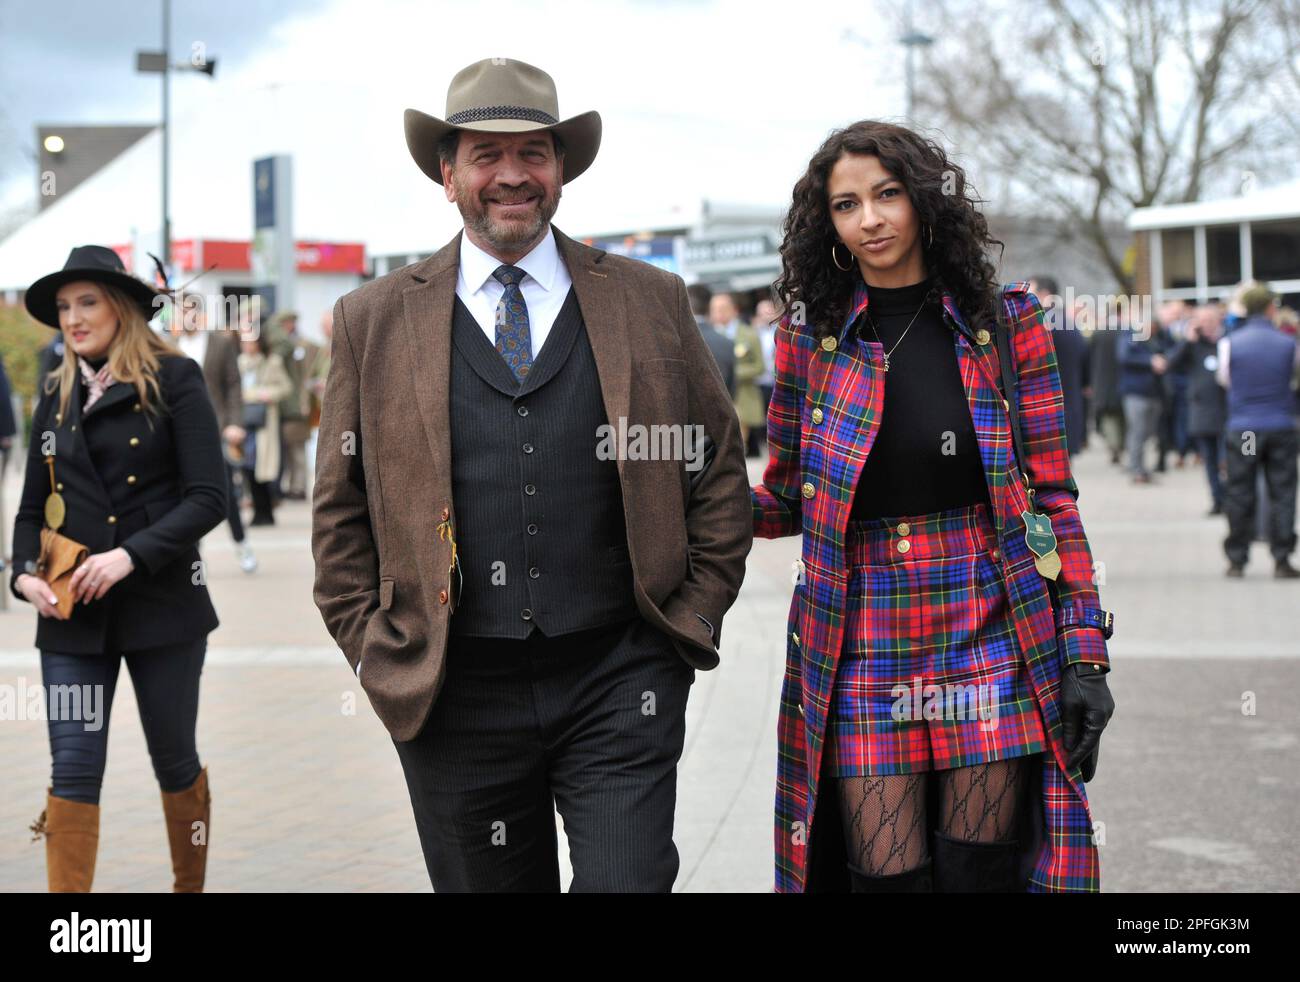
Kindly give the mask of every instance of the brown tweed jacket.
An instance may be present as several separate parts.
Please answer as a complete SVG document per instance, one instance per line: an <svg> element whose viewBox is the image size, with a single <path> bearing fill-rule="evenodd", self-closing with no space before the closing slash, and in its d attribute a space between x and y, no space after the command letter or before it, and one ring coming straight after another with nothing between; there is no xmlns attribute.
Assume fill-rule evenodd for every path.
<svg viewBox="0 0 1300 982"><path fill-rule="evenodd" d="M452 543L438 533L441 522L455 529L449 418L451 325L461 240L459 235L432 257L374 280L341 298L334 308L334 343L319 431L313 511L314 598L328 629L359 677L362 687L393 738L404 742L418 735L442 685L449 619L456 603L448 585ZM643 617L672 637L683 659L701 670L716 667L722 620L738 593L752 539L752 513L738 420L723 381L691 313L682 279L652 266L585 246L555 230L556 243L571 275L596 363L609 424L702 426L717 453L703 471L689 470L683 460L618 459L636 602Z"/></svg>

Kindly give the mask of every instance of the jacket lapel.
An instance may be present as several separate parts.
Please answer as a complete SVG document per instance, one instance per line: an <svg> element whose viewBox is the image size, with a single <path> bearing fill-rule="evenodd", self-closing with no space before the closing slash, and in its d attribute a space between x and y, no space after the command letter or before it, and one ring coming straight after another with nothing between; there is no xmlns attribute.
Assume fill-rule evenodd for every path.
<svg viewBox="0 0 1300 982"><path fill-rule="evenodd" d="M57 428L55 446L55 478L57 482L64 482L75 473L81 480L82 487L92 487L98 491L99 499L105 507L111 508L111 499L91 458L84 436L83 415L80 403L80 392L74 389L69 399L67 415L61 420L55 420ZM88 415L93 415L114 390L123 390L135 394L134 387L123 383L119 383L107 389Z"/></svg>
<svg viewBox="0 0 1300 982"><path fill-rule="evenodd" d="M451 458L450 435L450 399L449 390L452 311L459 269L460 236L458 235L442 249L409 271L414 283L403 291L403 327L406 340L407 363L412 366L417 405L436 472L450 476Z"/></svg>
<svg viewBox="0 0 1300 982"><path fill-rule="evenodd" d="M574 241L553 227L557 247L571 277L596 365L608 423L616 428L629 413L631 368L627 326L627 303L622 281L601 266L606 253ZM624 470L623 455L617 455L617 465L621 478Z"/></svg>
<svg viewBox="0 0 1300 982"><path fill-rule="evenodd" d="M972 330L957 308L951 295L945 292L943 298L945 318L953 328L953 338L959 370L965 390L988 487L993 516L999 534L1020 524L1024 493L1017 494L1017 485L1011 479L1013 457L1009 418L999 386L1000 370L996 340L990 336L984 344L979 343L980 335Z"/></svg>
<svg viewBox="0 0 1300 982"><path fill-rule="evenodd" d="M122 382L117 382L105 390L101 396L83 415L88 418L98 415L107 408L125 400L135 398L136 390L133 385ZM70 406L78 400L75 394L70 402Z"/></svg>

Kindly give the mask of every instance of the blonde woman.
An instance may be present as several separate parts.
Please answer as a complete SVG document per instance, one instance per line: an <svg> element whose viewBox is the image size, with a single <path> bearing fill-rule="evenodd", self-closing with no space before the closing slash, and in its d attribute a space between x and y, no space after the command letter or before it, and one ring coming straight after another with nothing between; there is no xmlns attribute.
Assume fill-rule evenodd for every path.
<svg viewBox="0 0 1300 982"><path fill-rule="evenodd" d="M91 888L98 846L100 790L105 767L109 714L122 659L128 665L162 798L177 892L200 892L204 886L210 805L206 769L200 766L195 740L200 676L208 635L219 623L206 588L197 543L225 517L226 479L216 419L199 366L152 332L147 325L162 294L127 273L113 250L98 246L74 247L63 269L41 278L26 291L25 304L34 318L64 333L63 362L45 376L35 411L23 490L14 530L12 593L35 607L52 758L52 778L45 809L32 831L45 836L49 890L83 892ZM50 514L59 533L85 546L90 554L71 577L72 607L61 612L52 588L37 575L42 524ZM45 506L54 492L63 503L62 518Z"/></svg>

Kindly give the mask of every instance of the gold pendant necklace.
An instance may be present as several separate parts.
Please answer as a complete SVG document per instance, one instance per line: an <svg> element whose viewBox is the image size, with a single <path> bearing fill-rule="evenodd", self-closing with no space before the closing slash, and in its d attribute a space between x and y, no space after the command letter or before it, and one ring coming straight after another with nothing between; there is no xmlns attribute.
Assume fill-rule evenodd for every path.
<svg viewBox="0 0 1300 982"><path fill-rule="evenodd" d="M895 344L888 350L884 352L884 369L887 373L890 368L890 357L902 342L928 300L928 293ZM866 312L868 322L878 342L884 347L869 308Z"/></svg>

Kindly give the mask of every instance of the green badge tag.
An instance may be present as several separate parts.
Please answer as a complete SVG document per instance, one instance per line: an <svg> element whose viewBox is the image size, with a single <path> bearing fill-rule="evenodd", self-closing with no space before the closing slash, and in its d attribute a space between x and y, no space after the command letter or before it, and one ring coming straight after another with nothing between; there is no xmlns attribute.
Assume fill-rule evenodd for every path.
<svg viewBox="0 0 1300 982"><path fill-rule="evenodd" d="M1050 517L1044 514L1036 514L1030 511L1026 511L1021 514L1026 526L1025 540L1028 547L1034 555L1041 558L1054 551L1056 547L1056 538L1052 528Z"/></svg>
<svg viewBox="0 0 1300 982"><path fill-rule="evenodd" d="M1061 569L1061 562L1056 550L1056 538L1052 528L1050 517L1044 514L1035 514L1029 510L1021 513L1026 525L1025 542L1035 557L1035 568L1047 579L1055 580Z"/></svg>

